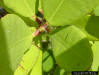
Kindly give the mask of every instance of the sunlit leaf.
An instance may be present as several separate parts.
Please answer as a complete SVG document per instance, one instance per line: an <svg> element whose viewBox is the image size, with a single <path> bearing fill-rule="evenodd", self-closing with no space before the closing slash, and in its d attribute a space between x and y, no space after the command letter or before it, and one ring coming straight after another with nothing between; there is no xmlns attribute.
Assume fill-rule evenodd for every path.
<svg viewBox="0 0 99 75"><path fill-rule="evenodd" d="M40 55L37 61L33 67L31 72L30 75L42 75L42 51L40 51Z"/></svg>
<svg viewBox="0 0 99 75"><path fill-rule="evenodd" d="M94 14L97 16L99 16L99 4L94 10Z"/></svg>
<svg viewBox="0 0 99 75"><path fill-rule="evenodd" d="M15 72L14 75L27 75L30 71L32 68L33 67L34 67L37 62L37 59L38 61L40 51L39 50L36 46L32 46L28 52L24 55L19 65L18 66L18 67Z"/></svg>
<svg viewBox="0 0 99 75"><path fill-rule="evenodd" d="M51 39L53 51L54 57L55 55L56 63L62 68L63 68L67 71L84 71L88 69L88 67L89 69L92 63L92 52L90 44L87 38L84 34L85 33L83 33L77 28L73 26L68 26L63 28L62 28L54 34L53 34L51 38L52 40Z"/></svg>
<svg viewBox="0 0 99 75"><path fill-rule="evenodd" d="M46 19L50 24L54 26L65 25L70 24L75 21L79 19L81 17L88 14L97 6L99 1L97 0L42 0L42 6L44 13L44 15Z"/></svg>
<svg viewBox="0 0 99 75"><path fill-rule="evenodd" d="M96 41L93 45L92 50L93 48L93 63L91 69L93 71L97 71L99 66L99 41Z"/></svg>
<svg viewBox="0 0 99 75"><path fill-rule="evenodd" d="M31 18L36 14L38 6L38 0L3 0L3 2L7 10L12 13L16 13L22 16L26 17L30 17Z"/></svg>
<svg viewBox="0 0 99 75"><path fill-rule="evenodd" d="M16 68L21 59L21 58L24 54L25 51L30 47L32 40L32 34L30 30L21 18L13 14L8 14L10 15L7 15L0 20L0 66L1 66L0 70L0 74L3 75L14 75L12 74L13 72Z"/></svg>

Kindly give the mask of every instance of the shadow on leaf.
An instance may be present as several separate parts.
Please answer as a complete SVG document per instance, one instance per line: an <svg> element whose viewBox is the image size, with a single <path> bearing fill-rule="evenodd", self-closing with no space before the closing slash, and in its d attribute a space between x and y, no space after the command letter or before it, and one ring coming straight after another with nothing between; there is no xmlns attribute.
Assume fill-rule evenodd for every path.
<svg viewBox="0 0 99 75"><path fill-rule="evenodd" d="M0 75L13 75L13 72L11 68L10 69L11 64L10 66L11 62L10 64L10 58L9 58L7 45L6 38L5 34L4 29L1 23L0 24Z"/></svg>

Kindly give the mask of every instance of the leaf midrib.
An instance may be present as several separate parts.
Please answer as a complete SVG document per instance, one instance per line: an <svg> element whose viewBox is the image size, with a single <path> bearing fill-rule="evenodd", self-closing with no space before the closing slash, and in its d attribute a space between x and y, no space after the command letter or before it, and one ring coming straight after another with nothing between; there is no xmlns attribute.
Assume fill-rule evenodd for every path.
<svg viewBox="0 0 99 75"><path fill-rule="evenodd" d="M51 22L53 18L60 9L60 8L64 2L66 0L61 0L61 3L60 1L55 11L49 19Z"/></svg>
<svg viewBox="0 0 99 75"><path fill-rule="evenodd" d="M29 12L33 13L31 7L29 5L26 1L27 0L24 0L24 5L25 3L26 7L29 11Z"/></svg>

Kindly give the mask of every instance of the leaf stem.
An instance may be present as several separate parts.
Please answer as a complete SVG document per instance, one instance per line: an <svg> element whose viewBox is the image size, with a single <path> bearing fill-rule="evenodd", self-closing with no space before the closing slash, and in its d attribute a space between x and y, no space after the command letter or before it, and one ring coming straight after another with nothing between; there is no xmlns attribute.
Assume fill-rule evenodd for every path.
<svg viewBox="0 0 99 75"><path fill-rule="evenodd" d="M48 24L46 23L42 25L33 33L33 35L31 36L35 37L39 35L40 33L45 31L48 32L50 31L48 27Z"/></svg>

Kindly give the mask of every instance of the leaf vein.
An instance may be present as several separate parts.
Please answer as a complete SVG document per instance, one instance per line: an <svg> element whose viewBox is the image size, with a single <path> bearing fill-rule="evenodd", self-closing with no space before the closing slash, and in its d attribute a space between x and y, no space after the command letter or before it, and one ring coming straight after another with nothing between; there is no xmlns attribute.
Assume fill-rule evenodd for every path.
<svg viewBox="0 0 99 75"><path fill-rule="evenodd" d="M56 14L57 13L64 2L66 0L61 0L61 1L57 7L55 11L52 15L49 20L51 21Z"/></svg>

